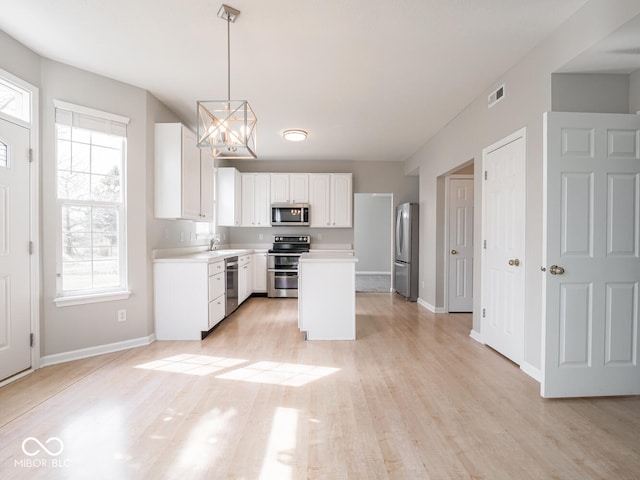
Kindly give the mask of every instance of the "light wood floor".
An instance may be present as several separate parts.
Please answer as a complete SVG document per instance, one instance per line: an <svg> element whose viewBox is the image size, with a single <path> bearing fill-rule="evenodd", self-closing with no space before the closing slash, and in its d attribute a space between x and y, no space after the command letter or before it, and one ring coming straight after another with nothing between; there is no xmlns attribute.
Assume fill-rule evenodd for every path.
<svg viewBox="0 0 640 480"><path fill-rule="evenodd" d="M203 342L156 342L149 346L41 369L29 376L0 389L0 478L155 479L428 479L640 479L640 396L603 399L546 400L539 397L539 385L506 359L469 338L471 323L469 314L433 315L414 303L407 303L392 294L357 294L358 338L355 342L305 342L297 329L296 299L251 298ZM27 456L39 448L32 436L54 451L59 443L50 437L59 438L65 449L55 458L42 451L32 457Z"/></svg>

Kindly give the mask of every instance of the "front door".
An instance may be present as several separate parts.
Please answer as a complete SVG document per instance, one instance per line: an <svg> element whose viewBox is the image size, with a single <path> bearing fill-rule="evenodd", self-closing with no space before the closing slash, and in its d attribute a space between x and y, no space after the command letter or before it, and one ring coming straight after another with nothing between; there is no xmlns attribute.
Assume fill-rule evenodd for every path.
<svg viewBox="0 0 640 480"><path fill-rule="evenodd" d="M524 310L525 188L525 131L521 130L483 150L483 204L483 236L482 309L481 332L483 342L496 350L520 366L524 356Z"/></svg>
<svg viewBox="0 0 640 480"><path fill-rule="evenodd" d="M566 397L640 394L640 368L638 358L640 344L638 292L640 280L640 117L633 115L567 113L554 112L545 114L545 179L546 183L544 272L543 379L540 393L545 397Z"/></svg>
<svg viewBox="0 0 640 480"><path fill-rule="evenodd" d="M30 287L29 234L30 216L29 142L30 130L0 118L0 381L31 367L30 329Z"/></svg>
<svg viewBox="0 0 640 480"><path fill-rule="evenodd" d="M473 228L474 215L473 210L474 201L473 186L474 178L459 178L453 177L449 179L448 198L448 254L449 258L448 281L448 312L471 312L473 308L473 245L474 241Z"/></svg>

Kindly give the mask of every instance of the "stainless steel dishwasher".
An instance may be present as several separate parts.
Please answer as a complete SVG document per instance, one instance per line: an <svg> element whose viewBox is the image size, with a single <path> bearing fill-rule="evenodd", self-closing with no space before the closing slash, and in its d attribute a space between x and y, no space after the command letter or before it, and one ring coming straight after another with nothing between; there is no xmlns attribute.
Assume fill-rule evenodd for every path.
<svg viewBox="0 0 640 480"><path fill-rule="evenodd" d="M239 271L238 264L238 257L236 256L225 258L226 278L226 295L225 316L230 315L238 306L238 275Z"/></svg>

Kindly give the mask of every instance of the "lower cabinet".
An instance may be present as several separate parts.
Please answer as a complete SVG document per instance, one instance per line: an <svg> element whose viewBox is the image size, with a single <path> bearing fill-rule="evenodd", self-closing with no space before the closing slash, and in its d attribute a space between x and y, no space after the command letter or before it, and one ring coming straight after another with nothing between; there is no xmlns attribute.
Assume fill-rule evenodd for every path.
<svg viewBox="0 0 640 480"><path fill-rule="evenodd" d="M267 293L267 252L255 252L253 256L253 292L258 293Z"/></svg>
<svg viewBox="0 0 640 480"><path fill-rule="evenodd" d="M239 305L247 299L251 294L253 290L252 254L247 254L238 257L239 268L238 281L238 303Z"/></svg>
<svg viewBox="0 0 640 480"><path fill-rule="evenodd" d="M225 270L223 261L213 263L195 262L157 261L154 265L154 309L155 335L157 340L201 340L203 333L209 330L223 319L225 315Z"/></svg>

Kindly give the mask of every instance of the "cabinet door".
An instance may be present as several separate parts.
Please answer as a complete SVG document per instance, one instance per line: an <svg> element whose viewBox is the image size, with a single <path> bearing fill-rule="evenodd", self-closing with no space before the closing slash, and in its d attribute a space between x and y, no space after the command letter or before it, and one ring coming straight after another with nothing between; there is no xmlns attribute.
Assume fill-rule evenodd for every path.
<svg viewBox="0 0 640 480"><path fill-rule="evenodd" d="M289 173L285 174L270 174L271 192L271 203L290 203Z"/></svg>
<svg viewBox="0 0 640 480"><path fill-rule="evenodd" d="M330 227L330 174L310 174L310 196L309 200L310 206L310 227Z"/></svg>
<svg viewBox="0 0 640 480"><path fill-rule="evenodd" d="M217 221L219 226L239 226L241 222L241 177L238 171L232 167L218 168L217 177Z"/></svg>
<svg viewBox="0 0 640 480"><path fill-rule="evenodd" d="M331 174L331 227L352 227L352 178L351 174Z"/></svg>
<svg viewBox="0 0 640 480"><path fill-rule="evenodd" d="M267 292L267 253L255 253L253 256L253 292L263 293Z"/></svg>
<svg viewBox="0 0 640 480"><path fill-rule="evenodd" d="M210 155L200 152L200 220L205 221L212 222L214 218L214 160Z"/></svg>
<svg viewBox="0 0 640 480"><path fill-rule="evenodd" d="M271 203L270 188L270 174L255 174L254 193L254 217L256 226L270 226L270 207Z"/></svg>
<svg viewBox="0 0 640 480"><path fill-rule="evenodd" d="M290 199L291 203L309 203L309 174L290 174Z"/></svg>
<svg viewBox="0 0 640 480"><path fill-rule="evenodd" d="M200 216L200 151L196 144L196 137L194 133L183 127L182 130L182 217L187 219L198 220Z"/></svg>
<svg viewBox="0 0 640 480"><path fill-rule="evenodd" d="M242 198L241 202L242 222L241 221L242 226L255 226L255 184L256 178L254 174L243 174L241 176L241 194Z"/></svg>

